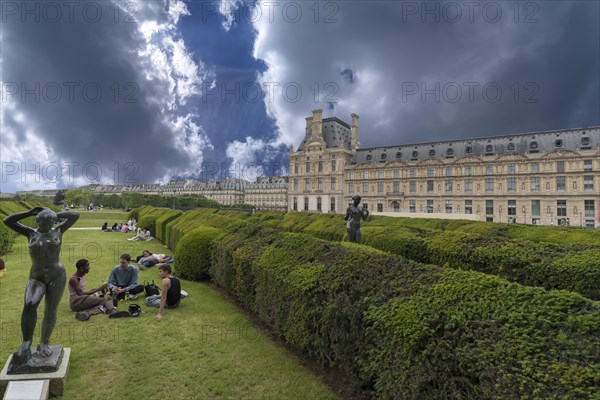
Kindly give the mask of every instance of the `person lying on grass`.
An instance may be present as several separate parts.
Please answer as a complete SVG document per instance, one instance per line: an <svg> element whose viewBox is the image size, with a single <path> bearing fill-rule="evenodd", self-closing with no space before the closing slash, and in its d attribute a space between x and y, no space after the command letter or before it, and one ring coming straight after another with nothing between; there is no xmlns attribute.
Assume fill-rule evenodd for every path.
<svg viewBox="0 0 600 400"><path fill-rule="evenodd" d="M140 269L145 270L155 265L160 264L166 263L170 260L170 256L163 254L154 254L147 250L144 250L143 257L138 260L138 262Z"/></svg>
<svg viewBox="0 0 600 400"><path fill-rule="evenodd" d="M156 315L157 320L161 320L163 315L164 308L177 308L182 298L180 280L176 277L172 276L171 266L167 264L163 264L159 266L159 276L162 281L162 291L161 295L154 295L146 298L146 305L149 307L158 307L159 309L157 316Z"/></svg>
<svg viewBox="0 0 600 400"><path fill-rule="evenodd" d="M122 317L128 314L126 311L119 311L115 309L112 301L106 298L96 296L95 293L100 292L104 292L108 289L108 284L104 283L99 287L88 291L85 290L86 283L85 276L90 270L90 262L86 259L79 259L76 264L76 271L69 280L69 289L70 295L69 302L71 310L76 312L76 318L81 321L86 321L93 315L104 313L108 314L110 318Z"/></svg>

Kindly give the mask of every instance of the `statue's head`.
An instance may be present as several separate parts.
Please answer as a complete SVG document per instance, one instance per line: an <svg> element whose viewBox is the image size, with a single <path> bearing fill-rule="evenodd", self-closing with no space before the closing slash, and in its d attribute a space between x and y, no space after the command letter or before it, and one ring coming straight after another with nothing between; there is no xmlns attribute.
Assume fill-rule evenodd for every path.
<svg viewBox="0 0 600 400"><path fill-rule="evenodd" d="M56 222L58 218L56 213L48 208L44 208L43 210L39 212L36 216L36 221L38 224L38 231L43 232L48 232Z"/></svg>
<svg viewBox="0 0 600 400"><path fill-rule="evenodd" d="M357 195L356 195L352 197L353 203L355 206L359 206L357 205L359 204L361 200L361 196Z"/></svg>

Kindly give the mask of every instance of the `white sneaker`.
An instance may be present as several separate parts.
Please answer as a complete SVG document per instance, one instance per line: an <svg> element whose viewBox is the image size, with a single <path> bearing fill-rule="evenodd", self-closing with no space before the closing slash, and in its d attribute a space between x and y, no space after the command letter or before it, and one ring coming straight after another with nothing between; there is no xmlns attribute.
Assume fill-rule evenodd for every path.
<svg viewBox="0 0 600 400"><path fill-rule="evenodd" d="M128 296L130 300L135 300L137 299L137 295L135 294L129 294Z"/></svg>

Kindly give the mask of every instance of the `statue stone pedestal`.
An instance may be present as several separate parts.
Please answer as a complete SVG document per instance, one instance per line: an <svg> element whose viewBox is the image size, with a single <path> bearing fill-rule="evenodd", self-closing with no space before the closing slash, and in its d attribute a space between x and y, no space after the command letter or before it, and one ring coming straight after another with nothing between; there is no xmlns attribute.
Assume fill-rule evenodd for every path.
<svg viewBox="0 0 600 400"><path fill-rule="evenodd" d="M9 381L46 380L50 380L50 396L62 396L64 391L64 386L66 382L70 359L71 348L64 348L62 352L53 350L53 354L44 362L33 368L39 368L39 372L31 372L25 373L19 372L8 373L10 367L12 362L12 355L9 357L0 374L0 395L4 394ZM53 372L46 372L51 368L56 368L49 365L58 362L58 368ZM62 346L50 346L54 350L57 348L62 349Z"/></svg>

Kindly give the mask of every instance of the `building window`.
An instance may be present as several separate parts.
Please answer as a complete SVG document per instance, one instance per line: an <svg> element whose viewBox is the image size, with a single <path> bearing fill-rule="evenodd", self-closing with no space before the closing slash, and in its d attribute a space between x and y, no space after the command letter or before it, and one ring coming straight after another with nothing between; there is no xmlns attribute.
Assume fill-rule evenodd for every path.
<svg viewBox="0 0 600 400"><path fill-rule="evenodd" d="M486 188L486 192L493 192L494 188L494 186L493 179L486 179L485 182Z"/></svg>
<svg viewBox="0 0 600 400"><path fill-rule="evenodd" d="M466 194L472 192L473 184L472 179L465 179L464 184Z"/></svg>
<svg viewBox="0 0 600 400"><path fill-rule="evenodd" d="M493 151L493 146L491 145L486 145L486 153L492 153Z"/></svg>
<svg viewBox="0 0 600 400"><path fill-rule="evenodd" d="M294 191L298 191L298 179L294 179L293 184Z"/></svg>
<svg viewBox="0 0 600 400"><path fill-rule="evenodd" d="M427 180L427 192L430 193L434 191L434 181L432 180Z"/></svg>
<svg viewBox="0 0 600 400"><path fill-rule="evenodd" d="M323 172L323 163L324 162L320 161L318 163L318 172Z"/></svg>
<svg viewBox="0 0 600 400"><path fill-rule="evenodd" d="M332 160L331 163L331 169L334 173L336 170L336 160Z"/></svg>
<svg viewBox="0 0 600 400"><path fill-rule="evenodd" d="M416 181L414 180L410 180L409 183L409 189L410 193L416 193Z"/></svg>
<svg viewBox="0 0 600 400"><path fill-rule="evenodd" d="M556 179L556 190L561 192L566 190L566 180L565 176L557 176Z"/></svg>
<svg viewBox="0 0 600 400"><path fill-rule="evenodd" d="M486 215L493 215L494 213L493 204L493 200L486 200Z"/></svg>
<svg viewBox="0 0 600 400"><path fill-rule="evenodd" d="M488 175L493 175L493 165L489 164L487 166L486 164L485 170L485 174Z"/></svg>
<svg viewBox="0 0 600 400"><path fill-rule="evenodd" d="M433 167L427 167L427 177L433 177L434 175L434 171Z"/></svg>
<svg viewBox="0 0 600 400"><path fill-rule="evenodd" d="M349 173L349 179L354 179L355 177L355 175L353 171Z"/></svg>
<svg viewBox="0 0 600 400"><path fill-rule="evenodd" d="M445 185L445 189L446 193L448 193L452 192L453 187L453 183L452 180L446 180Z"/></svg>
<svg viewBox="0 0 600 400"><path fill-rule="evenodd" d="M336 210L336 202L335 197L331 197L330 200L330 210L331 212L335 212Z"/></svg>
<svg viewBox="0 0 600 400"><path fill-rule="evenodd" d="M471 176L472 174L472 169L471 165L467 165L463 168L465 168L465 176Z"/></svg>
<svg viewBox="0 0 600 400"><path fill-rule="evenodd" d="M310 187L310 180L307 178L305 178L305 191L309 191Z"/></svg>
<svg viewBox="0 0 600 400"><path fill-rule="evenodd" d="M511 216L516 216L516 200L508 200L508 215Z"/></svg>
<svg viewBox="0 0 600 400"><path fill-rule="evenodd" d="M592 171L592 160L584 160L584 172L588 172Z"/></svg>
<svg viewBox="0 0 600 400"><path fill-rule="evenodd" d="M363 173L363 177L364 179L368 179L369 178L369 174L368 171L364 171Z"/></svg>
<svg viewBox="0 0 600 400"><path fill-rule="evenodd" d="M534 176L532 177L531 178L531 191L534 192L539 192L540 190L540 177Z"/></svg>
<svg viewBox="0 0 600 400"><path fill-rule="evenodd" d="M319 211L319 213L322 209L321 197L317 197L317 211Z"/></svg>
<svg viewBox="0 0 600 400"><path fill-rule="evenodd" d="M541 209L540 200L532 200L531 203L531 209L532 217L539 217L540 215Z"/></svg>
<svg viewBox="0 0 600 400"><path fill-rule="evenodd" d="M413 160L418 158L418 151L413 151L412 154L412 158Z"/></svg>
<svg viewBox="0 0 600 400"><path fill-rule="evenodd" d="M323 180L322 178L318 178L318 185L317 189L320 191L324 190L323 189Z"/></svg>
<svg viewBox="0 0 600 400"><path fill-rule="evenodd" d="M509 143L507 148L509 152L510 151L514 151L515 147L514 143Z"/></svg>
<svg viewBox="0 0 600 400"><path fill-rule="evenodd" d="M561 173L565 172L564 161L557 161L556 164L556 172Z"/></svg>
<svg viewBox="0 0 600 400"><path fill-rule="evenodd" d="M310 163L308 162L306 162L306 173L309 173L310 171Z"/></svg>
<svg viewBox="0 0 600 400"><path fill-rule="evenodd" d="M514 175L516 171L515 164L513 163L509 164L508 165L508 174L512 174Z"/></svg>
<svg viewBox="0 0 600 400"><path fill-rule="evenodd" d="M414 213L416 213L416 201L414 200L409 200L409 212Z"/></svg>
<svg viewBox="0 0 600 400"><path fill-rule="evenodd" d="M445 201L445 212L448 213L452 213L452 200L448 200L450 199L446 200Z"/></svg>
<svg viewBox="0 0 600 400"><path fill-rule="evenodd" d="M309 207L309 201L308 197L305 197L304 200L304 210L307 211L308 211Z"/></svg>
<svg viewBox="0 0 600 400"><path fill-rule="evenodd" d="M410 171L410 177L416 177L416 168L411 168Z"/></svg>
<svg viewBox="0 0 600 400"><path fill-rule="evenodd" d="M402 155L401 152L397 152L396 154L396 158L399 159L403 156Z"/></svg>
<svg viewBox="0 0 600 400"><path fill-rule="evenodd" d="M445 172L445 173L447 177L451 177L452 175L452 167L446 167Z"/></svg>
<svg viewBox="0 0 600 400"><path fill-rule="evenodd" d="M337 178L333 177L331 179L331 190L336 190L336 179Z"/></svg>
<svg viewBox="0 0 600 400"><path fill-rule="evenodd" d="M349 182L349 193L352 194L354 193L354 182Z"/></svg>
<svg viewBox="0 0 600 400"><path fill-rule="evenodd" d="M298 163L295 163L294 166L294 173L297 174L298 174Z"/></svg>
<svg viewBox="0 0 600 400"><path fill-rule="evenodd" d="M430 157L434 157L435 155L435 151L434 149L430 149L429 151L429 155Z"/></svg>
<svg viewBox="0 0 600 400"><path fill-rule="evenodd" d="M472 200L465 200L465 214L472 214Z"/></svg>
<svg viewBox="0 0 600 400"><path fill-rule="evenodd" d="M379 179L383 179L384 177L384 170L379 170L378 173L378 177Z"/></svg>
<svg viewBox="0 0 600 400"><path fill-rule="evenodd" d="M393 184L393 192L395 193L399 193L399 181L394 181Z"/></svg>
<svg viewBox="0 0 600 400"><path fill-rule="evenodd" d="M595 200L584 200L584 207L585 217L594 217L595 212L594 201Z"/></svg>
<svg viewBox="0 0 600 400"><path fill-rule="evenodd" d="M557 217L566 216L567 214L566 204L566 200L557 200Z"/></svg>
<svg viewBox="0 0 600 400"><path fill-rule="evenodd" d="M378 200L377 205L377 211L379 212L383 212L383 200Z"/></svg>
<svg viewBox="0 0 600 400"><path fill-rule="evenodd" d="M382 181L378 181L377 184L377 191L379 194L383 193L383 186L384 186Z"/></svg>
<svg viewBox="0 0 600 400"><path fill-rule="evenodd" d="M531 169L531 173L538 173L539 171L539 164L537 163L532 163L530 166Z"/></svg>
<svg viewBox="0 0 600 400"><path fill-rule="evenodd" d="M368 182L363 182L363 193L366 194L368 193Z"/></svg>
<svg viewBox="0 0 600 400"><path fill-rule="evenodd" d="M584 183L584 191L594 191L594 176L592 175L586 175L583 177Z"/></svg>
<svg viewBox="0 0 600 400"><path fill-rule="evenodd" d="M427 200L427 213L433 213L434 209L434 207L433 200Z"/></svg>
<svg viewBox="0 0 600 400"><path fill-rule="evenodd" d="M368 160L366 161L371 161L372 160L372 156L370 153L369 155L367 155L366 159Z"/></svg>
<svg viewBox="0 0 600 400"><path fill-rule="evenodd" d="M511 177L507 178L507 188L508 192L515 192L516 190L517 183L516 182L516 178L514 177Z"/></svg>
<svg viewBox="0 0 600 400"><path fill-rule="evenodd" d="M293 200L293 209L294 211L298 211L298 201L296 197L294 197Z"/></svg>
<svg viewBox="0 0 600 400"><path fill-rule="evenodd" d="M400 177L400 170L398 169L394 169L393 172L393 178L395 179L399 179Z"/></svg>

